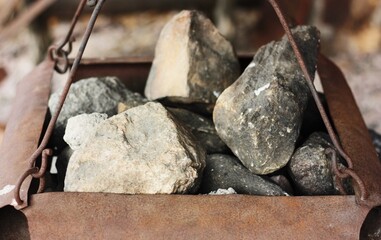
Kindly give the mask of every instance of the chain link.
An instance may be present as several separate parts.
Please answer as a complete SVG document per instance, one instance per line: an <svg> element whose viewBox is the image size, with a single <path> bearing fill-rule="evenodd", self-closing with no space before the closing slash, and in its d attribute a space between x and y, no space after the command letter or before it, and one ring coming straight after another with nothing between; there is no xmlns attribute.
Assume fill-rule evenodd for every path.
<svg viewBox="0 0 381 240"><path fill-rule="evenodd" d="M96 4L80 45L78 52L71 69L68 78L61 95L56 109L49 122L48 126L39 146L29 159L29 168L20 177L15 187L14 193L14 197L17 204L20 205L24 202L20 196L20 190L23 183L27 177L31 176L40 180L39 183L38 193L43 192L45 187L45 173L48 165L48 161L53 152L51 149L45 149L53 132L54 126L56 122L72 83L82 57L84 51L102 6L106 0L98 0ZM60 71L63 70L67 71L69 65L67 59L68 54L71 50L72 34L74 28L83 9L86 4L87 0L81 0L81 1L73 18L71 26L67 35L63 42L60 45L49 48L48 56L54 61L56 62L56 66ZM41 168L36 167L36 161L39 156L41 156ZM63 59L63 66L59 67L57 63ZM63 49L66 45L69 44L67 51Z"/></svg>

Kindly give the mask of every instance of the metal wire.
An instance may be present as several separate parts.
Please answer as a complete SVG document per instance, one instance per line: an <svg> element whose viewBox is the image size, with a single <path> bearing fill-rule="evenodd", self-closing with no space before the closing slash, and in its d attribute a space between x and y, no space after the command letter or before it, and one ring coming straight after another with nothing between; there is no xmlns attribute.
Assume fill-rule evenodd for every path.
<svg viewBox="0 0 381 240"><path fill-rule="evenodd" d="M46 170L48 158L53 152L49 149L45 149L53 132L55 124L62 109L63 105L72 83L87 44L99 13L103 5L106 0L99 0L96 5L94 9L83 37L81 43L70 72L68 78L61 95L56 109L49 123L46 131L39 146L29 159L30 168L20 177L16 185L14 193L14 197L18 205L22 205L23 201L20 197L20 192L21 186L25 179L30 175L37 178L40 178L40 183L39 187L38 192L42 192L45 184L45 180L44 175ZM76 23L83 8L86 3L86 0L82 0L73 19L72 24L66 37L62 44L55 49L61 49L69 40ZM40 169L34 166L37 158L42 154L42 160Z"/></svg>
<svg viewBox="0 0 381 240"><path fill-rule="evenodd" d="M350 157L346 154L341 145L336 135L330 122L326 112L315 88L313 82L312 77L310 76L305 62L289 27L286 20L285 15L276 0L267 0L272 6L277 15L284 30L289 40L291 46L296 56L298 62L304 74L309 88L317 106L320 114L327 129L329 135L334 145L339 153L345 160L347 164L347 170L340 172L338 169L336 164L333 165L335 173L341 178L345 177L352 176L358 185L361 193L362 199L366 199L367 195L367 192L363 183L361 179L353 170L353 163Z"/></svg>

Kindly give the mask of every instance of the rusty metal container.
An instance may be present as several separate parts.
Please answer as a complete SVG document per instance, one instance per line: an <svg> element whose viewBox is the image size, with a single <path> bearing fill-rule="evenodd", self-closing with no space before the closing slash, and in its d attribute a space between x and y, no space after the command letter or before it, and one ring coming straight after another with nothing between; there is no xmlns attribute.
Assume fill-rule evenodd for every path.
<svg viewBox="0 0 381 240"><path fill-rule="evenodd" d="M50 93L54 62L48 58L43 62L19 84L16 98L0 150L0 239L203 239L360 239L360 232L381 221L374 219L366 219L371 210L381 205L381 163L378 159L367 129L350 90L341 71L328 59L320 55L318 63L318 70L327 100L329 113L343 148L353 161L352 165L348 169L347 175L352 176L355 195L331 196L286 196L278 197L239 195L218 196L206 195L128 195L104 193L73 193L59 192L37 193L42 189L37 189L38 178L41 183L40 171L45 168L47 153L37 158L36 166L32 165L29 160L40 144L46 131L47 122L50 118L47 104ZM82 61L74 76L74 80L95 76L113 75L119 77L128 88L142 93L148 74L152 59L142 58L121 58L119 59L92 59ZM241 58L241 65L245 67L251 58ZM372 218L380 217L375 214L371 214Z"/></svg>
<svg viewBox="0 0 381 240"><path fill-rule="evenodd" d="M370 141L365 133L366 129L348 87L327 59L321 57L320 65L329 71L324 72L329 80L325 82L326 92L332 117L337 126L337 131L342 138L343 146L353 158L361 160L354 167L368 189L368 198L362 200L353 195L349 196L313 196L271 197L240 195L220 196L192 195L129 195L94 193L71 193L57 192L33 194L30 175L21 187L22 194L26 198L23 205L16 205L12 191L6 193L7 185L9 190L18 180L25 170L25 161L35 150L41 138L47 113L47 102L50 91L49 76L32 74L20 83L11 118L7 127L4 142L0 149L1 181L0 208L0 239L29 239L184 239L188 238L205 239L359 239L360 230L369 211L380 203L380 165ZM95 76L116 75L131 89L142 92L151 63L149 59L135 59L84 60L78 69L75 79ZM38 67L46 69L53 66L46 64ZM241 59L243 65L249 59ZM21 210L14 210L12 205Z"/></svg>

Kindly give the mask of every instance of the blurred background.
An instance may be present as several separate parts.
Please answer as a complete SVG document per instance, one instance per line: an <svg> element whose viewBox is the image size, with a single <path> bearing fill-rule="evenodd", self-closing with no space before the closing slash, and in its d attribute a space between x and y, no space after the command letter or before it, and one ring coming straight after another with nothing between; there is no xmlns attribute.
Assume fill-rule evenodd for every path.
<svg viewBox="0 0 381 240"><path fill-rule="evenodd" d="M270 5L264 0L163 0L159 1L143 0L111 0L107 1L97 22L84 55L85 58L123 57L130 56L153 56L155 45L162 27L174 15L182 9L197 9L203 11L215 24L223 35L231 41L239 55L253 55L260 46L272 40L277 40L283 35L283 31ZM381 75L381 0L279 0L292 22L299 24L309 24L317 26L321 32L321 51L333 59L343 71L351 87L361 111L369 128L381 132L381 85L378 80ZM15 95L17 82L29 72L45 57L49 46L62 40L68 29L79 0L0 0L0 143ZM74 34L76 38L71 56L74 56L90 15L91 8L87 8L76 27ZM59 85L65 80L65 76L54 76Z"/></svg>

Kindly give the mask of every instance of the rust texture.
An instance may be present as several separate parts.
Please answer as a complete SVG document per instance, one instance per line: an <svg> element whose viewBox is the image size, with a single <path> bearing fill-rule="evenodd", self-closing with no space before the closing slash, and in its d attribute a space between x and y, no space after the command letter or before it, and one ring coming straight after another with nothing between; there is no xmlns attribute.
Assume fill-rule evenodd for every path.
<svg viewBox="0 0 381 240"><path fill-rule="evenodd" d="M62 108L77 69L90 36L98 15L105 0L98 0L81 42L81 44L76 57L70 71L68 79L61 94L58 104L50 120L40 143L37 148L30 156L27 161L29 163L28 167L17 180L16 185L5 185L5 189L6 193L13 192L14 198L11 203L13 205L17 208L22 208L27 206L27 198L28 192L24 189L29 189L30 181L25 181L30 175L35 178L39 178L39 186L37 192L41 192L44 190L45 182L45 173L47 166L48 157L52 154L52 150L46 148L53 132L54 126ZM82 0L78 7L78 9L73 19L72 25L66 38L58 48L50 48L50 50L59 50L55 53L63 52L63 55L66 56L66 52L62 50L63 46L69 41L72 32L75 26L75 24L87 0ZM53 58L54 54L50 54L47 61L55 63L51 66L56 68L58 61ZM36 166L36 161L42 154L42 162L40 168ZM46 76L51 80L51 74ZM64 64L68 67L68 62Z"/></svg>
<svg viewBox="0 0 381 240"><path fill-rule="evenodd" d="M339 68L322 55L319 58L319 64L321 64L319 72L322 76L323 86L329 92L327 98L328 106L334 106L329 109L335 113L330 116L334 118L336 129L340 136L341 142L339 140L324 108L313 83L313 78L309 74L304 60L289 27L282 9L278 5L277 0L267 0L273 7L286 33L306 80L329 135L336 149L346 162L348 166L343 169L338 169L336 166L335 157L332 158L334 165L333 169L336 175L340 178L344 178L351 177L354 183L358 203L373 207L381 204L380 191L381 193L381 176L379 176L381 168L381 162L378 161L377 156L367 129L363 119L344 77ZM370 164L365 169L363 165L357 163L366 161L359 160L360 155L375 160L369 160L376 165ZM327 84L329 78L333 84L332 79L335 79L336 83L335 87ZM358 148L361 144L369 146L365 150L362 148ZM357 167L354 167L353 158L356 158ZM352 126L354 131L350 131L349 126ZM343 148L342 144L346 144L346 149ZM345 95L345 98L340 98L340 95ZM350 107L346 108L346 104L350 104ZM356 171L361 171L360 176ZM361 133L364 138L361 139ZM372 167L372 173L369 171ZM368 161L365 165L369 164Z"/></svg>
<svg viewBox="0 0 381 240"><path fill-rule="evenodd" d="M32 239L48 239L53 237L59 239L185 239L189 238L196 239L358 239L361 225L369 210L356 205L354 196L298 197L265 197L238 195L212 196L176 195L127 195L92 193L46 193L31 196L31 206L23 210L28 220L30 234Z"/></svg>
<svg viewBox="0 0 381 240"><path fill-rule="evenodd" d="M356 196L266 197L239 195L210 196L192 195L128 195L93 193L49 193L30 195L29 207L26 208L31 177L42 177L46 166L48 151L42 157L42 163L40 169L30 163L43 153L55 122L71 84L76 79L88 76L117 75L133 90L141 91L150 67L150 61L142 60L91 63L85 61L79 68L79 63L97 14L105 0L99 0L86 32L78 54L74 62L58 108L52 117L40 145L38 145L45 119L50 88L50 81L55 62L47 59L20 84L16 102L0 150L0 191L0 206L13 205L17 208L21 208L26 220L20 226L20 232L28 238L35 239L61 238L66 239L159 239L197 238L201 239L358 239L362 224L371 208L381 204L380 188L381 178L381 164L378 160L365 125L351 93L340 70L326 58L321 56L319 60L319 70L332 119L341 142L339 142L324 110L321 112L331 136L340 153L348 161L348 167L343 170L336 168L338 177L353 177L355 184ZM298 60L315 98L316 94L311 78L305 70L305 66L282 12L275 0L268 0L274 7L289 38ZM17 200L18 189L14 185L20 183L20 199ZM8 207L0 209L0 216L4 216L4 211L9 211ZM4 217L0 217L0 225L7 221ZM320 101L316 100L319 107Z"/></svg>
<svg viewBox="0 0 381 240"><path fill-rule="evenodd" d="M272 239L281 236L287 239L327 239L358 239L360 228L370 208L355 204L355 196L297 197L262 197L238 195L234 196L190 196L168 195L163 196L147 195L126 195L91 193L46 193L32 195L29 207L23 210L27 219L28 227L32 239L44 239L54 233L56 238L93 238L97 239L107 236L107 238L151 238L155 239L159 236L166 239L193 236L201 238L225 238ZM119 59L114 62L109 60L104 63L98 60L93 63L85 60L80 66L74 79L101 74L114 73L120 77L127 86L142 89L149 71L150 59L133 59L127 60ZM19 106L29 106L32 92L26 90L24 100L19 102ZM18 139L30 130L24 129L20 131L13 129L13 133ZM25 160L25 156L16 158ZM49 86L44 90L49 93ZM13 153L13 158L20 153ZM45 115L46 110L39 115ZM40 133L34 137L39 138ZM347 121L339 116L342 121ZM25 234L24 230L20 231Z"/></svg>
<svg viewBox="0 0 381 240"><path fill-rule="evenodd" d="M327 58L320 54L318 65L318 71L323 86L329 109L336 131L340 138L344 149L351 157L353 166L352 168L362 180L368 196L361 199L361 186L354 184L358 202L370 207L381 206L381 163L378 158L370 137L366 126L350 89L346 82L343 74L338 67Z"/></svg>
<svg viewBox="0 0 381 240"><path fill-rule="evenodd" d="M48 59L44 61L21 81L18 86L15 101L10 115L10 119L5 130L4 139L0 148L0 190L7 189L11 191L2 191L2 193L7 193L0 196L0 207L10 204L15 204L13 191L20 176L23 175L29 164L28 159L36 149L38 145L48 107L48 100L50 93L50 83L53 72L53 67L54 63ZM29 176L21 187L21 197L26 200L31 179Z"/></svg>

